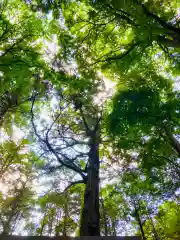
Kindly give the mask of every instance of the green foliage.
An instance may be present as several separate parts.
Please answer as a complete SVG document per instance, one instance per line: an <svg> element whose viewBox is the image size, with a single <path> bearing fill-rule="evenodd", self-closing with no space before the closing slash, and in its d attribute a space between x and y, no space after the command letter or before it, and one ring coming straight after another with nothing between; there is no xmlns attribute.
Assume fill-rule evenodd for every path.
<svg viewBox="0 0 180 240"><path fill-rule="evenodd" d="M166 201L165 203L160 206L157 214L155 215L154 220L156 224L156 230L158 235L162 237L160 238L171 239L178 239L179 237L179 226L180 222L179 217L179 206L176 202L170 201ZM151 229L151 223L148 221L147 221L144 226L145 232L147 236L150 235ZM153 235L151 238L151 236L147 238L149 239L153 239Z"/></svg>
<svg viewBox="0 0 180 240"><path fill-rule="evenodd" d="M180 153L179 129L180 109L180 94L174 83L178 81L180 48L179 11L180 5L178 1L140 0L119 1L113 0L81 1L40 1L3 0L0 4L0 137L0 230L2 234L22 234L25 230L28 235L45 235L49 236L70 235L78 235L82 233L81 219L85 213L88 224L92 227L92 212L97 212L97 208L90 208L91 203L99 197L100 223L100 235L140 235L147 239L180 239L179 227L180 220L179 195L180 167L179 161ZM98 180L95 187L99 189L99 178L101 188L99 193L94 194L94 172ZM117 83L112 92L106 94L109 82Z"/></svg>
<svg viewBox="0 0 180 240"><path fill-rule="evenodd" d="M58 206L60 206L64 205L65 201L66 201L65 197L55 193L51 193L51 194L46 195L41 198L40 201L40 205L41 207L45 207L46 205L46 204L50 203L54 204Z"/></svg>

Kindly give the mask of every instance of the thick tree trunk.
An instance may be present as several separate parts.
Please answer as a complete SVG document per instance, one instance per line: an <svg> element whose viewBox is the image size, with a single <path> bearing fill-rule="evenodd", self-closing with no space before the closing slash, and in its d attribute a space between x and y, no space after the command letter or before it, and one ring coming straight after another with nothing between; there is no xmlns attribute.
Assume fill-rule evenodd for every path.
<svg viewBox="0 0 180 240"><path fill-rule="evenodd" d="M99 135L97 130L93 135L91 140L92 140L91 148L89 154L89 164L87 172L87 181L84 196L84 205L82 211L81 219L80 232L80 236L100 236L100 223L99 202Z"/></svg>

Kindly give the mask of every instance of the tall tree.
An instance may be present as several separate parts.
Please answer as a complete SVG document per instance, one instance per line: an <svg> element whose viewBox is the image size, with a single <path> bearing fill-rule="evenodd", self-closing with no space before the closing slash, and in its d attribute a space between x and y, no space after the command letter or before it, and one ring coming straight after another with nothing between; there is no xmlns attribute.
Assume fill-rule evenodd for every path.
<svg viewBox="0 0 180 240"><path fill-rule="evenodd" d="M89 236L100 235L100 227L99 222L100 218L99 213L99 163L100 161L99 156L100 134L100 124L102 117L101 111L97 104L93 103L93 97L90 91L92 87L89 84L89 92L78 92L69 92L70 96L65 93L67 92L61 90L59 95L57 91L57 104L51 116L52 120L51 124L47 126L40 132L38 130L34 121L33 104L31 109L32 121L35 133L43 148L55 158L58 164L53 165L53 161L51 165L56 169L63 167L70 169L80 176L81 179L71 183L69 187L77 183L84 183L86 186L84 196L84 204L81 215L81 222L80 235L84 236L91 235ZM76 78L73 80L77 83L84 80ZM44 133L46 137L43 137Z"/></svg>

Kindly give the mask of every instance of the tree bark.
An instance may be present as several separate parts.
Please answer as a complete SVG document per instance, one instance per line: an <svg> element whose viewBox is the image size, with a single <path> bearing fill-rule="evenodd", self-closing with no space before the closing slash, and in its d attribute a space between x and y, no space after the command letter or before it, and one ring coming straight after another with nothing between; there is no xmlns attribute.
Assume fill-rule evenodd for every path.
<svg viewBox="0 0 180 240"><path fill-rule="evenodd" d="M142 237L143 240L147 240L146 239L143 227L139 213L138 208L137 210L136 206L134 202L134 206L136 217L136 219L138 223L141 233Z"/></svg>
<svg viewBox="0 0 180 240"><path fill-rule="evenodd" d="M102 209L103 218L104 222L103 220L104 226L105 236L108 236L108 230L107 221L106 210L104 205L104 201L101 197L101 201Z"/></svg>
<svg viewBox="0 0 180 240"><path fill-rule="evenodd" d="M99 130L92 132L91 141L92 141L90 150L89 155L89 160L87 172L87 181L84 196L84 205L82 211L81 219L80 232L80 236L100 236L100 223L99 202Z"/></svg>
<svg viewBox="0 0 180 240"><path fill-rule="evenodd" d="M113 232L113 236L116 236L117 235L116 230L116 220L114 219L112 219L112 226Z"/></svg>

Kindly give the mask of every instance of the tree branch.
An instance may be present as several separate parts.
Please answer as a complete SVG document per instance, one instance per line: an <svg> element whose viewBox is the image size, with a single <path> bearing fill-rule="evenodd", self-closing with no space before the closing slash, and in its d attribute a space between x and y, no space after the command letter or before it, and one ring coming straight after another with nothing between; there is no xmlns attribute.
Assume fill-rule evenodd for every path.
<svg viewBox="0 0 180 240"><path fill-rule="evenodd" d="M136 1L136 3L141 6L143 10L146 15L151 17L157 21L161 26L167 29L177 33L180 34L180 29L173 26L168 23L161 18L159 17L155 14L151 12L146 8L144 4L141 3L137 0Z"/></svg>
<svg viewBox="0 0 180 240"><path fill-rule="evenodd" d="M67 186L64 190L64 193L66 191L73 186L77 184L85 184L87 183L83 180L79 180L71 183L69 183L71 184Z"/></svg>
<svg viewBox="0 0 180 240"><path fill-rule="evenodd" d="M130 24L130 25L137 26L137 24L135 24L135 20L133 18L133 21L130 17L130 14L120 9L115 9L109 4L105 4L105 6L106 6L113 11L114 11L114 13L116 16L116 18L120 18L126 20L126 22Z"/></svg>
<svg viewBox="0 0 180 240"><path fill-rule="evenodd" d="M173 165L180 170L180 165L179 164L174 162L174 161L167 157L158 155L152 155L156 158L159 158L164 159L169 162Z"/></svg>
<svg viewBox="0 0 180 240"><path fill-rule="evenodd" d="M133 44L132 44L129 49L125 52L121 54L106 58L107 59L102 59L98 60L91 65L93 65L101 62L105 62L115 60L120 60L129 54L136 46L140 44L140 42L138 42ZM100 57L103 58L103 57L104 56Z"/></svg>
<svg viewBox="0 0 180 240"><path fill-rule="evenodd" d="M179 39L175 39L175 38L172 40L169 39L163 36L159 36L157 41L161 44L166 45L164 46L171 47L180 48L180 37Z"/></svg>
<svg viewBox="0 0 180 240"><path fill-rule="evenodd" d="M34 117L33 108L36 98L36 96L35 96L32 101L31 114L31 121L34 131L35 135L37 136L39 140L45 144L50 152L54 155L59 163L63 165L61 166L67 167L67 168L72 170L79 174L82 178L85 181L87 177L84 175L83 170L76 166L73 162L73 159L70 159L65 155L61 154L63 157L70 161L71 160L72 162L71 164L66 163L61 159L56 151L51 145L49 141L49 133L51 130L53 126L53 125L57 120L59 116L59 115L57 116L50 126L46 133L45 139L42 138L38 132L36 126L34 122Z"/></svg>

